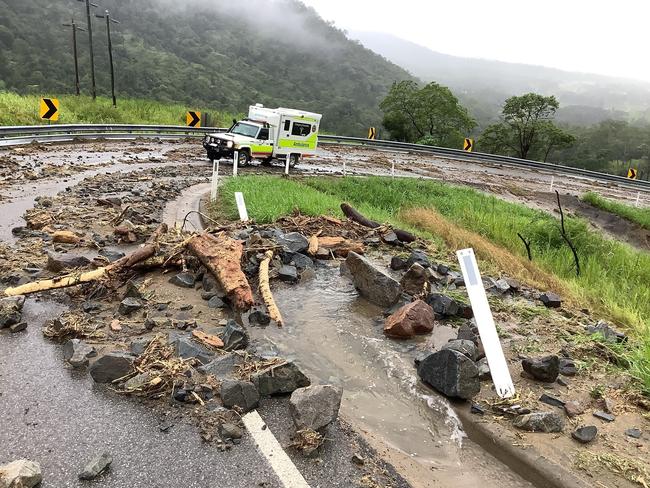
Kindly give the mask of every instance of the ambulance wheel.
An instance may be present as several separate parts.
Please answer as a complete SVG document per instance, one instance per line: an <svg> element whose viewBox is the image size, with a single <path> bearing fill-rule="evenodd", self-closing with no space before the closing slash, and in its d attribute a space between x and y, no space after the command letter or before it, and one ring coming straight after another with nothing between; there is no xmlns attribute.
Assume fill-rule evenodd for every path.
<svg viewBox="0 0 650 488"><path fill-rule="evenodd" d="M268 167L272 166L272 162L273 158L272 157L268 157L261 160L261 165L267 167Z"/></svg>
<svg viewBox="0 0 650 488"><path fill-rule="evenodd" d="M241 167L245 167L249 165L250 161L250 156L248 152L246 151L239 151L238 156L238 166Z"/></svg>
<svg viewBox="0 0 650 488"><path fill-rule="evenodd" d="M299 164L300 156L301 155L297 154L293 153L295 154L290 154L289 159L289 166L292 168L298 165Z"/></svg>

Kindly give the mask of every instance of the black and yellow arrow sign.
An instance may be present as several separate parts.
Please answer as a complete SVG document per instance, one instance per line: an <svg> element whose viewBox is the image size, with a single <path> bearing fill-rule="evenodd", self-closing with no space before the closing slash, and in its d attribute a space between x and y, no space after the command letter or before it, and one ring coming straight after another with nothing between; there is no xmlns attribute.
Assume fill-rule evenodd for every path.
<svg viewBox="0 0 650 488"><path fill-rule="evenodd" d="M40 101L40 118L52 121L57 121L59 117L59 100L57 99L42 98Z"/></svg>
<svg viewBox="0 0 650 488"><path fill-rule="evenodd" d="M192 111L188 111L186 115L186 124L191 127L195 127L200 128L201 126L201 112Z"/></svg>
<svg viewBox="0 0 650 488"><path fill-rule="evenodd" d="M470 138L466 138L464 139L463 150L468 152L472 152L474 147L474 140Z"/></svg>
<svg viewBox="0 0 650 488"><path fill-rule="evenodd" d="M634 180L637 179L637 169L635 168L629 168L627 177Z"/></svg>
<svg viewBox="0 0 650 488"><path fill-rule="evenodd" d="M375 140L376 138L376 128L374 127L370 127L368 131L368 139Z"/></svg>

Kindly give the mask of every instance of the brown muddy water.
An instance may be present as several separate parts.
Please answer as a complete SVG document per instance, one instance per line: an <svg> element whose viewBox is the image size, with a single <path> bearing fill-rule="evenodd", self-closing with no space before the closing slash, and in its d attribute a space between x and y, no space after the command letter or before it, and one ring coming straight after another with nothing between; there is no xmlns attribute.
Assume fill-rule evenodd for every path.
<svg viewBox="0 0 650 488"><path fill-rule="evenodd" d="M413 361L421 339L405 341L388 340L383 334L383 310L360 298L349 278L340 275L337 263L317 267L316 277L293 286L278 284L274 286L274 295L286 323L285 327L250 328L251 337L262 344L262 349L275 349L282 356L296 360L307 374L318 383L336 384L344 389L341 414L367 437L398 469L414 487L444 486L523 487L531 486L466 438L461 425L448 401L418 382ZM454 334L448 327L439 327L433 341L445 342Z"/></svg>

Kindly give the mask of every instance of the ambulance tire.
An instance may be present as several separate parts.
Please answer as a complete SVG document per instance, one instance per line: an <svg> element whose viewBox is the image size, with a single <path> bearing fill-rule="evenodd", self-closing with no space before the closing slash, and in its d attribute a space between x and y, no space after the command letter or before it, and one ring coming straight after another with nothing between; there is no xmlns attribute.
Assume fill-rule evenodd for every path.
<svg viewBox="0 0 650 488"><path fill-rule="evenodd" d="M292 168L298 165L300 160L300 154L299 154L294 153L289 155L289 166Z"/></svg>
<svg viewBox="0 0 650 488"><path fill-rule="evenodd" d="M249 153L245 150L241 150L238 154L238 167L245 167L249 165L250 163L251 158Z"/></svg>
<svg viewBox="0 0 650 488"><path fill-rule="evenodd" d="M266 157L261 160L261 165L267 167L271 167L272 165L272 163L273 157Z"/></svg>

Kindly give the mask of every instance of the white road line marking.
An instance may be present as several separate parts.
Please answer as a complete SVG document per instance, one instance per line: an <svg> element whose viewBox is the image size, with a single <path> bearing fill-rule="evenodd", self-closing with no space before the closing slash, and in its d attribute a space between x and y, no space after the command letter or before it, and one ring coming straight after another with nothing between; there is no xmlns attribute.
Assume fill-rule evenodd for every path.
<svg viewBox="0 0 650 488"><path fill-rule="evenodd" d="M267 460L285 488L310 488L306 481L281 446L269 428L264 428L266 424L256 410L245 415L242 419L245 426L255 442L258 448Z"/></svg>

